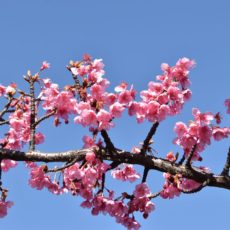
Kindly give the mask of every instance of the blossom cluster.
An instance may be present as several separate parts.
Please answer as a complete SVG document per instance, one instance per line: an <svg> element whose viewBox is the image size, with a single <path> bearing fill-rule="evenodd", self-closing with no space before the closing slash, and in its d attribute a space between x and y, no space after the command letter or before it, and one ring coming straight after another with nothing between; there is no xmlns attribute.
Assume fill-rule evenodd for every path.
<svg viewBox="0 0 230 230"><path fill-rule="evenodd" d="M142 122L146 119L151 122L160 121L164 120L167 116L171 116L179 113L182 109L183 105L191 96L191 91L187 88L190 84L189 78L189 70L195 65L194 61L186 58L179 59L175 66L171 67L168 64L164 63L161 67L163 71L163 74L156 77L159 82L149 82L148 89L141 92L140 94L142 101L138 102L134 101L129 104L129 115L136 115L138 123Z"/></svg>
<svg viewBox="0 0 230 230"><path fill-rule="evenodd" d="M230 127L225 127L221 128L219 125L221 121L218 114L214 115L212 112L201 113L199 109L193 107L192 113L194 117L194 121L190 121L189 126L182 122L178 122L175 124L174 131L176 132L177 136L174 143L182 147L184 151L186 158L192 150L194 148L193 156L192 160L202 160L200 153L205 150L205 149L211 142L212 138L217 141L223 140L221 139L226 138L230 135ZM214 120L216 124L213 124Z"/></svg>
<svg viewBox="0 0 230 230"><path fill-rule="evenodd" d="M118 167L114 170L113 170L111 174L113 177L114 178L118 180L125 181L133 182L140 178L140 176L133 167L133 165L127 164L123 164L123 167L122 168Z"/></svg>
<svg viewBox="0 0 230 230"><path fill-rule="evenodd" d="M155 205L151 201L149 197L151 193L146 183L142 183L137 185L136 186L130 201L127 203L124 202L124 198L126 198L127 194L123 194L123 200L114 199L114 193L110 191L109 196L107 197L100 195L95 196L91 201L85 201L80 205L83 207L92 209L92 215L98 215L99 213L108 214L116 219L116 223L117 222L123 225L130 230L137 230L140 228L140 224L136 220L133 214L136 211L142 212L144 217L147 218L149 214L155 209Z"/></svg>
<svg viewBox="0 0 230 230"><path fill-rule="evenodd" d="M33 162L29 162L28 161L27 166L30 170L30 174L29 185L33 188L35 188L39 190L46 188L51 192L54 194L58 195L61 194L66 191L64 188L60 188L58 183L54 180L51 180L50 176L46 174L46 167L48 166L43 165L39 166L35 163Z"/></svg>
<svg viewBox="0 0 230 230"><path fill-rule="evenodd" d="M181 191L185 191L188 192L193 190L199 187L200 185L200 183L190 179L184 178L179 174L178 174L174 176L168 173L164 173L163 175L165 180L163 187L163 189L160 194L162 198L167 199L172 199L176 196L179 196L181 193Z"/></svg>
<svg viewBox="0 0 230 230"><path fill-rule="evenodd" d="M72 63L72 67L70 69L73 75L82 79L83 84L84 88L82 88L80 94L82 101L76 105L76 111L77 115L74 119L74 122L83 126L86 127L86 126L95 127L99 130L108 130L115 125L111 122L115 118L119 118L124 110L135 97L135 92L132 85L129 90L127 89L128 85L124 82L115 88L115 93L110 93L106 91L110 83L106 78L103 78L104 72L103 68L104 66L101 59L96 59L92 61L88 58L87 61ZM84 94L81 93L83 90ZM88 90L86 89L91 88Z"/></svg>

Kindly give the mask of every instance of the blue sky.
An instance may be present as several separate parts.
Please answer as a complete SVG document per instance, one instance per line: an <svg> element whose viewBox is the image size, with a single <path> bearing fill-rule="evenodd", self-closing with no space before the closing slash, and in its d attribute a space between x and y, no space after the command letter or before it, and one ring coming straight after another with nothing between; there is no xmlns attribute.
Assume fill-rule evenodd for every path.
<svg viewBox="0 0 230 230"><path fill-rule="evenodd" d="M71 60L77 60L86 52L97 58L103 58L105 64L106 76L111 82L111 89L124 80L129 83L133 83L137 91L145 89L149 81L154 79L156 75L160 73L160 64L165 61L172 65L181 57L185 56L196 60L197 64L191 75L193 96L191 101L187 103L181 115L169 119L161 124L155 139L155 148L162 157L170 150L179 150L171 143L174 137L173 128L175 122L181 120L186 122L192 118L191 113L192 107L199 107L202 111L225 112L223 101L229 96L230 26L230 2L226 0L215 1L149 0L142 1L132 0L119 0L113 1L99 0L95 1L67 0L39 0L35 1L19 0L0 1L0 83L7 85L11 82L17 82L21 89L25 87L21 76L28 70L37 71L42 61L47 59L53 67L44 75L63 86L71 83L71 78L64 66ZM124 229L116 224L112 218L103 216L95 217L91 216L90 211L78 207L81 199L67 195L57 197L45 191L40 192L29 188L27 184L28 173L21 164L3 177L5 186L10 189L9 197L15 204L6 218L0 220L0 229L21 230L60 229ZM230 198L229 191L212 188L208 188L197 194L191 195L183 195L179 198L172 200L155 199L157 208L147 220L141 220L142 230L154 229L162 230L169 229L194 229L225 230L229 229L229 219ZM55 130L50 121L40 128L45 132L47 138L46 143L39 147L41 151L54 151L78 148L82 146L81 136L87 131L75 125L68 125ZM125 115L110 132L115 144L124 149L129 149L143 140L151 124L137 125L134 118L129 118ZM215 143L204 152L204 165L209 166L215 173L219 173L223 166L229 143L229 139L219 143ZM156 192L162 182L161 174L153 172L147 181ZM229 116L224 116L223 125L229 125Z"/></svg>

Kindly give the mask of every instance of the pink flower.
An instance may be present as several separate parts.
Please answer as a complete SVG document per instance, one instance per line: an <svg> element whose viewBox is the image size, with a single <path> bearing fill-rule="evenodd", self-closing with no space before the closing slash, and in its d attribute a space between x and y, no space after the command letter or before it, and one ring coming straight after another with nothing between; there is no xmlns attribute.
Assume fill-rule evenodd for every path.
<svg viewBox="0 0 230 230"><path fill-rule="evenodd" d="M95 141L90 137L86 135L85 136L84 135L82 139L84 143L84 144L83 148L87 148L91 147L96 146Z"/></svg>
<svg viewBox="0 0 230 230"><path fill-rule="evenodd" d="M0 84L0 96L4 95L6 92L6 87L4 87L4 86Z"/></svg>
<svg viewBox="0 0 230 230"><path fill-rule="evenodd" d="M228 127L222 128L218 127L214 127L213 130L213 138L218 141L222 140L224 138L228 138L228 137L230 134L230 128Z"/></svg>
<svg viewBox="0 0 230 230"><path fill-rule="evenodd" d="M195 122L199 123L200 124L210 124L211 122L214 118L214 117L213 113L209 112L203 113L201 113L199 109L195 108L193 108L192 111L192 113L194 117Z"/></svg>
<svg viewBox="0 0 230 230"><path fill-rule="evenodd" d="M165 119L167 115L171 114L170 113L170 109L168 105L161 105L159 109L158 117L158 121L161 121Z"/></svg>
<svg viewBox="0 0 230 230"><path fill-rule="evenodd" d="M154 122L157 118L160 106L160 104L159 103L155 101L150 101L152 102L148 103L147 109L146 113L147 112L146 116L149 121Z"/></svg>
<svg viewBox="0 0 230 230"><path fill-rule="evenodd" d="M88 200L85 200L85 201L81 203L81 207L86 208L91 208L92 207L92 203Z"/></svg>
<svg viewBox="0 0 230 230"><path fill-rule="evenodd" d="M57 195L61 194L66 190L59 188L59 187L58 183L54 180L55 181L51 181L50 177L47 175L45 173L46 166L44 165L38 166L35 164L33 165L28 165L30 168L30 174L31 178L29 179L29 183L32 188L35 188L39 190L46 188L52 193Z"/></svg>
<svg viewBox="0 0 230 230"><path fill-rule="evenodd" d="M36 132L35 139L35 144L37 145L43 143L45 139L45 137L42 133L38 132L37 134Z"/></svg>
<svg viewBox="0 0 230 230"><path fill-rule="evenodd" d="M92 125L96 126L97 124L97 117L95 111L94 111L90 109L90 110L85 109L81 112L80 116L75 117L74 122L77 123L78 123L85 127L86 126Z"/></svg>
<svg viewBox="0 0 230 230"><path fill-rule="evenodd" d="M106 104L111 105L115 103L117 98L117 95L112 93L108 93L103 96L105 96L104 101L105 99Z"/></svg>
<svg viewBox="0 0 230 230"><path fill-rule="evenodd" d="M116 102L109 107L110 109L110 111L113 117L119 118L124 110L125 109L123 105L118 102Z"/></svg>
<svg viewBox="0 0 230 230"><path fill-rule="evenodd" d="M129 212L139 211L144 213L143 216L145 218L147 218L150 212L151 212L155 209L155 205L152 203L148 197L137 198L135 197L129 204L130 208Z"/></svg>
<svg viewBox="0 0 230 230"><path fill-rule="evenodd" d="M170 86L167 91L168 94L170 99L173 100L177 100L183 97L182 93L181 95L181 90L177 87Z"/></svg>
<svg viewBox="0 0 230 230"><path fill-rule="evenodd" d="M118 93L125 91L128 85L126 82L122 82L121 84L115 87L115 92L119 92Z"/></svg>
<svg viewBox="0 0 230 230"><path fill-rule="evenodd" d="M91 92L94 99L99 100L101 99L104 92L105 92L105 88L98 84L94 84L90 89Z"/></svg>
<svg viewBox="0 0 230 230"><path fill-rule="evenodd" d="M175 162L176 160L176 158L173 152L171 151L166 155L166 159L172 162Z"/></svg>
<svg viewBox="0 0 230 230"><path fill-rule="evenodd" d="M92 63L92 68L98 70L96 71L101 71L104 67L104 65L102 61L102 59L95 59Z"/></svg>
<svg viewBox="0 0 230 230"><path fill-rule="evenodd" d="M186 124L185 124L182 122L177 122L175 125L174 130L178 136L178 137L182 137L187 131L187 127Z"/></svg>
<svg viewBox="0 0 230 230"><path fill-rule="evenodd" d="M178 187L179 187L179 189L187 191L191 191L198 188L201 184L193 180L188 179L184 178L183 179L181 183L180 183Z"/></svg>
<svg viewBox="0 0 230 230"><path fill-rule="evenodd" d="M8 85L10 86L6 87L5 93L9 95L14 95L16 92L16 86L12 85Z"/></svg>
<svg viewBox="0 0 230 230"><path fill-rule="evenodd" d="M164 189L163 190L160 194L161 197L165 199L172 199L176 196L179 196L181 192L180 191L177 187L178 186L169 183L165 183L164 185Z"/></svg>
<svg viewBox="0 0 230 230"><path fill-rule="evenodd" d="M7 172L9 169L17 166L17 162L12 160L10 160L4 159L6 160L2 160L1 163L1 169L5 172Z"/></svg>
<svg viewBox="0 0 230 230"><path fill-rule="evenodd" d="M90 60L92 59L90 55L86 53L86 54L83 55L83 60L86 62L92 61Z"/></svg>
<svg viewBox="0 0 230 230"><path fill-rule="evenodd" d="M112 174L112 177L118 180L125 181L133 182L138 179L140 178L140 176L133 167L133 165L129 165L123 164L123 168L119 168L119 167L112 171L111 176Z"/></svg>
<svg viewBox="0 0 230 230"><path fill-rule="evenodd" d="M93 152L89 152L87 153L85 158L87 162L91 162L92 163L96 158L95 153Z"/></svg>
<svg viewBox="0 0 230 230"><path fill-rule="evenodd" d="M179 188L178 190L178 183L180 183L180 176L178 175L177 177L172 175L168 173L163 173L163 175L165 179L165 181L162 192L160 194L162 198L167 199L167 198L171 199L175 197L175 196L179 196L181 192Z"/></svg>
<svg viewBox="0 0 230 230"><path fill-rule="evenodd" d="M133 148L132 146L131 153L137 154L141 152L140 148L139 148L135 146Z"/></svg>
<svg viewBox="0 0 230 230"><path fill-rule="evenodd" d="M97 119L99 123L99 127L98 125L99 130L100 130L104 129L109 130L109 128L113 126L113 123L111 123L112 116L111 113L110 113L103 109L102 109L98 112L97 117Z"/></svg>
<svg viewBox="0 0 230 230"><path fill-rule="evenodd" d="M206 126L201 126L200 128L199 126L198 135L200 143L204 144L208 144L208 145L210 144L210 140L212 136L212 131L210 127Z"/></svg>
<svg viewBox="0 0 230 230"><path fill-rule="evenodd" d="M162 93L164 89L164 87L162 83L159 83L153 82L152 81L148 83L148 87L150 91L152 91L154 96L156 96Z"/></svg>
<svg viewBox="0 0 230 230"><path fill-rule="evenodd" d="M184 57L180 59L179 59L177 63L176 64L177 66L181 66L179 67L185 69L190 69L194 67L196 64L194 60L191 60L185 57Z"/></svg>
<svg viewBox="0 0 230 230"><path fill-rule="evenodd" d="M0 218L2 218L6 216L7 214L8 208L11 208L13 206L13 202L9 201L5 202L7 201L0 200Z"/></svg>
<svg viewBox="0 0 230 230"><path fill-rule="evenodd" d="M48 61L43 61L42 64L41 68L40 66L40 71L42 71L46 69L50 68L50 63L46 62Z"/></svg>
<svg viewBox="0 0 230 230"><path fill-rule="evenodd" d="M143 183L136 185L134 192L135 193L133 193L136 198L140 198L145 197L151 194L150 190L147 185L146 183Z"/></svg>
<svg viewBox="0 0 230 230"><path fill-rule="evenodd" d="M126 104L130 102L134 99L134 95L135 95L134 91L129 91L125 90L127 91L122 91L118 96L118 102L122 104Z"/></svg>

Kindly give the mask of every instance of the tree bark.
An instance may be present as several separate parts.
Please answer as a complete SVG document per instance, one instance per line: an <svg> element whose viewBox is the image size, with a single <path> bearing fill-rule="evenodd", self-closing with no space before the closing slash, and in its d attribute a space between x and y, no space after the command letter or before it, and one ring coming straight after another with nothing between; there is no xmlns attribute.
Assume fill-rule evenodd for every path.
<svg viewBox="0 0 230 230"><path fill-rule="evenodd" d="M227 175L216 175L212 173L208 173L201 170L200 168L192 166L187 168L186 165L181 165L177 163L173 163L167 160L159 158L152 156L140 154L134 154L130 152L122 151L114 149L113 152L109 152L106 148L89 148L77 150L72 150L64 152L49 153L37 152L36 151L30 152L25 152L13 150L1 149L0 147L0 159L8 159L18 161L48 162L70 162L74 160L79 161L84 160L87 153L92 151L96 152L97 155L100 159L118 163L125 163L143 166L144 168L148 168L150 170L155 170L172 174L172 175L181 174L183 177L194 180L200 183L207 182L207 186L214 187L222 188L230 190L230 177Z"/></svg>

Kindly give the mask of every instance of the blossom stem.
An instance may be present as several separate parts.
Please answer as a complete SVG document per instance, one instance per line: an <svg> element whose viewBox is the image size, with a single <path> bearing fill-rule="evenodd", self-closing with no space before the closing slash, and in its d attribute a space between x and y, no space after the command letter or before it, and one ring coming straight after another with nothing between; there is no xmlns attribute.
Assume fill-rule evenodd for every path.
<svg viewBox="0 0 230 230"><path fill-rule="evenodd" d="M146 151L148 150L150 143L151 145L151 140L153 136L156 132L158 125L159 127L159 122L155 122L152 126L143 143L143 145L141 149L141 154L146 154Z"/></svg>
<svg viewBox="0 0 230 230"><path fill-rule="evenodd" d="M222 172L221 171L221 176L228 176L229 175L230 163L230 146L228 152L228 153L225 165Z"/></svg>
<svg viewBox="0 0 230 230"><path fill-rule="evenodd" d="M30 112L31 110L30 117L30 136L29 149L30 151L34 151L35 149L35 141L36 125L35 120L36 116L35 101L35 91L34 86L35 80L34 82L33 76L30 76L29 82L30 86L30 100L31 98L30 107Z"/></svg>

